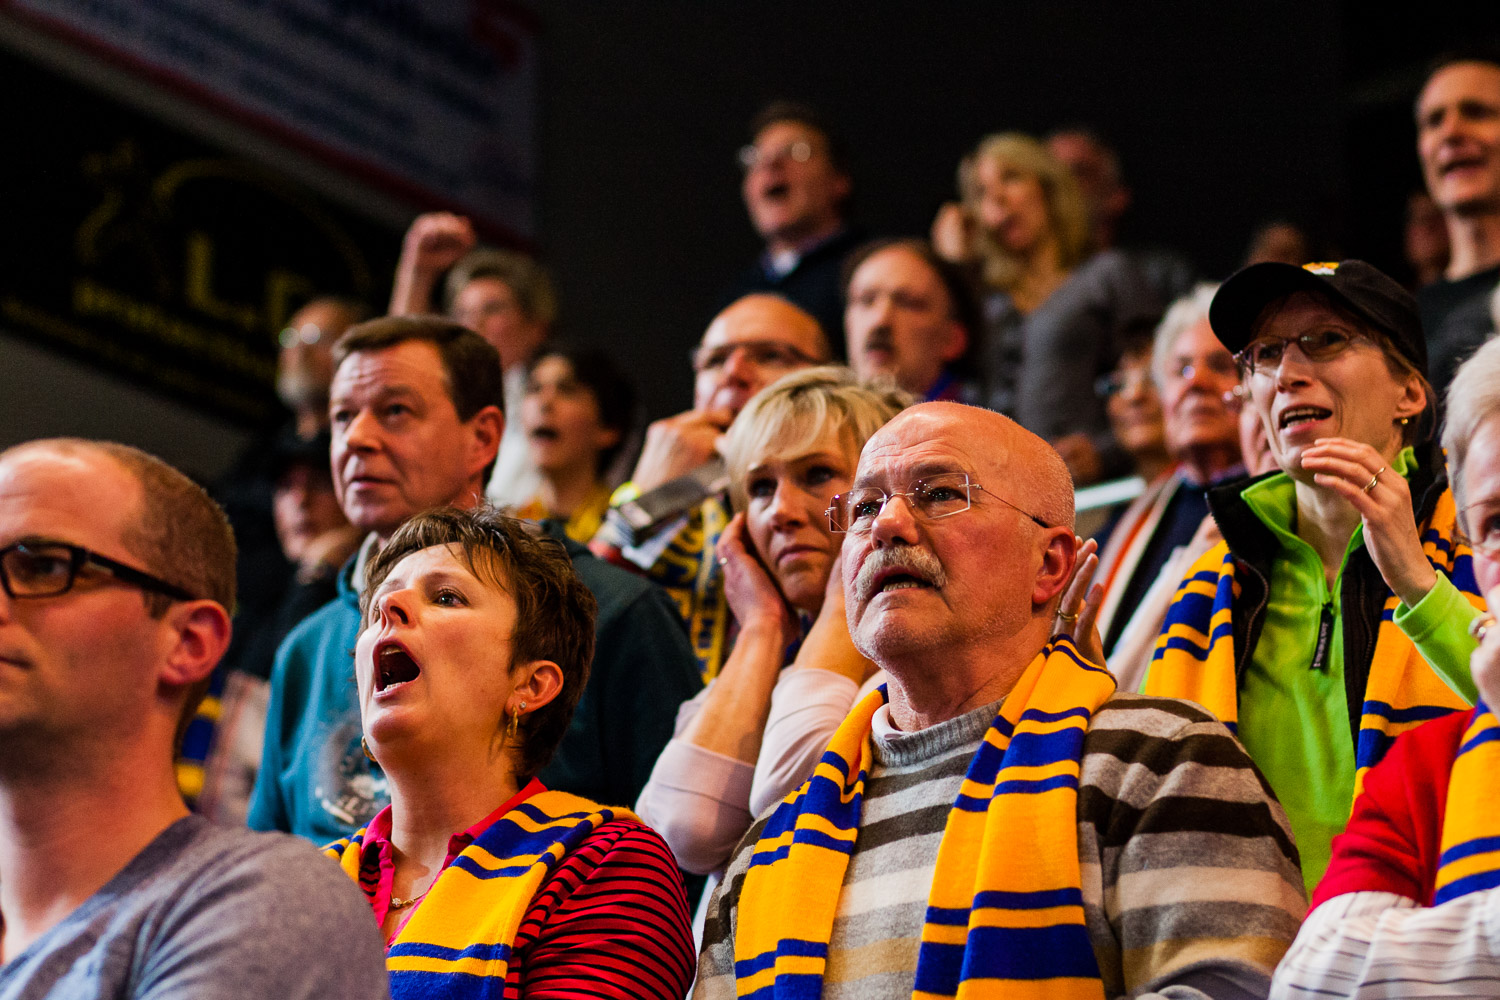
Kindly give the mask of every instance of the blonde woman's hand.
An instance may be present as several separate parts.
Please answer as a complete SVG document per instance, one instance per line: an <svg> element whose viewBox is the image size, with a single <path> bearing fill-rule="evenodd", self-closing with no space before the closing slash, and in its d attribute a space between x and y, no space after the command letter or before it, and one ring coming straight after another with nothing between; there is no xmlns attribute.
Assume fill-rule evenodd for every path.
<svg viewBox="0 0 1500 1000"><path fill-rule="evenodd" d="M750 628L776 628L787 643L796 635L797 623L776 582L756 553L749 535L744 512L736 513L721 535L715 553L723 574L726 600L742 630Z"/></svg>

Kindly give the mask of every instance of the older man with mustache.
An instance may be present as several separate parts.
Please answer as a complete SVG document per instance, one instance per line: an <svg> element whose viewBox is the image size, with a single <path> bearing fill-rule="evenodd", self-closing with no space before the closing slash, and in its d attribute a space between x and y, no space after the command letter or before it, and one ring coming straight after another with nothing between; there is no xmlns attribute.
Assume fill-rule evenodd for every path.
<svg viewBox="0 0 1500 1000"><path fill-rule="evenodd" d="M1077 557L1070 477L1057 451L1002 415L953 403L928 403L904 411L868 441L852 489L833 500L832 526L845 533L843 565L849 627L857 648L889 673L890 682L852 710L810 780L748 833L710 907L695 996L708 999L752 994L866 998L971 995L1261 997L1305 907L1287 822L1246 755L1220 723L1188 702L1116 693L1112 677L1051 629Z"/></svg>

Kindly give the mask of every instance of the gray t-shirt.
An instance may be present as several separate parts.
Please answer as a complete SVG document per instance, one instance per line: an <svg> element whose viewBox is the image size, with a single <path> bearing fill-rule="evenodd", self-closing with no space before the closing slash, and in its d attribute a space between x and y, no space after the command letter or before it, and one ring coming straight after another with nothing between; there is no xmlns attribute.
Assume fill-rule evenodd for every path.
<svg viewBox="0 0 1500 1000"><path fill-rule="evenodd" d="M199 816L189 816L168 827L93 896L14 959L0 967L0 1000L124 1000L225 1000L243 998L380 1000L389 997L382 941L366 900L350 878L301 838L217 827Z"/></svg>

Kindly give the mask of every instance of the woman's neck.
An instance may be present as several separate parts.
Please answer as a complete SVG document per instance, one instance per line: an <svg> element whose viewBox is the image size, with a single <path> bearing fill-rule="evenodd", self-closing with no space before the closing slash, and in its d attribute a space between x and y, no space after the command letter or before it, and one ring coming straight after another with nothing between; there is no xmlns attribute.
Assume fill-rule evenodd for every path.
<svg viewBox="0 0 1500 1000"><path fill-rule="evenodd" d="M1352 535L1360 523L1360 515L1350 503L1333 491L1308 483L1295 481L1297 522L1293 532L1313 548L1322 563L1328 585L1332 588Z"/></svg>
<svg viewBox="0 0 1500 1000"><path fill-rule="evenodd" d="M454 834L464 831L516 795L519 789L514 773L514 763L509 754L456 755L439 759L427 754L412 766L399 765L386 771L391 793L391 842L396 851L398 888L411 888L401 886L404 867L415 873L418 890L425 889L424 871L434 877L446 859L449 841Z"/></svg>
<svg viewBox="0 0 1500 1000"><path fill-rule="evenodd" d="M1028 256L1023 263L1019 279L1010 294L1013 303L1022 314L1029 314L1045 302L1066 280L1070 272L1062 267L1058 247L1055 239L1049 236L1046 241Z"/></svg>
<svg viewBox="0 0 1500 1000"><path fill-rule="evenodd" d="M572 517L583 505L598 487L599 482L593 473L591 465L579 465L553 471L542 470L540 493L543 503L551 516L564 519Z"/></svg>

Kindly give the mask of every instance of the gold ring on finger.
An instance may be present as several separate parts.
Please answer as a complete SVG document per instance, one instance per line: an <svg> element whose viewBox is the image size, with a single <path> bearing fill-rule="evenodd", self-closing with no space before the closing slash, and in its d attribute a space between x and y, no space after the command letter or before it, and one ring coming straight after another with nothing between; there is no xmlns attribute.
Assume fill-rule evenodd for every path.
<svg viewBox="0 0 1500 1000"><path fill-rule="evenodd" d="M1070 614L1059 612L1058 617L1066 623L1071 624L1077 620L1080 614L1076 613Z"/></svg>
<svg viewBox="0 0 1500 1000"><path fill-rule="evenodd" d="M1469 626L1469 634L1482 643L1488 631L1494 627L1496 623L1495 615L1488 613L1484 613L1474 619Z"/></svg>
<svg viewBox="0 0 1500 1000"><path fill-rule="evenodd" d="M1374 488L1378 481L1378 478L1381 472L1385 471L1386 466L1382 466L1372 477L1370 481L1363 488L1363 492L1368 493Z"/></svg>

